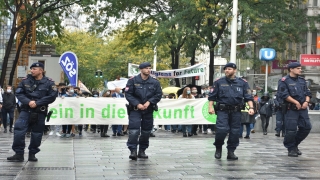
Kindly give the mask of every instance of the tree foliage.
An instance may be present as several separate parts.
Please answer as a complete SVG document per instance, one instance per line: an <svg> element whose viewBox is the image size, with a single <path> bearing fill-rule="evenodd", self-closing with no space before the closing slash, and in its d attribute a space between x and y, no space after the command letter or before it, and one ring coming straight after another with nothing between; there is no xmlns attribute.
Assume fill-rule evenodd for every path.
<svg viewBox="0 0 320 180"><path fill-rule="evenodd" d="M21 29L25 30L20 39L11 71L9 80L9 84L12 84L13 77L20 54L21 49L26 39L31 37L28 36L31 30L31 25L33 21L39 20L39 24L45 27L49 30L54 29L58 32L60 31L58 27L59 27L60 22L59 18L63 18L62 13L68 7L76 3L83 2L80 0L36 0L38 1L22 0L17 1L15 0L2 0L0 3L0 7L3 7L0 10L0 15L11 19L12 23L11 32L7 45L3 62L1 75L0 84L3 84L5 79L7 66L10 53L13 46L15 36L17 32ZM21 24L17 24L18 18L21 17Z"/></svg>

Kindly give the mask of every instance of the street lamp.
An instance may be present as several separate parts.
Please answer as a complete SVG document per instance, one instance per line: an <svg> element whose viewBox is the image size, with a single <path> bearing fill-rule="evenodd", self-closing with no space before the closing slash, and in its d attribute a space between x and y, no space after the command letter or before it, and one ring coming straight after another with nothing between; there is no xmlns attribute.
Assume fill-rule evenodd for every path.
<svg viewBox="0 0 320 180"><path fill-rule="evenodd" d="M231 32L231 46L230 61L231 63L235 63L236 61L236 57L237 35L237 18L238 0L233 0L233 6L232 15Z"/></svg>

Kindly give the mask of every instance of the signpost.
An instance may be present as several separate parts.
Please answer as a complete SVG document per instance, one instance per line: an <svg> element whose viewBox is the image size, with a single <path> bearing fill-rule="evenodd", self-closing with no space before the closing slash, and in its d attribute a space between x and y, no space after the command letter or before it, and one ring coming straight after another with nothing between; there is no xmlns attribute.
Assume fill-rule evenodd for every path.
<svg viewBox="0 0 320 180"><path fill-rule="evenodd" d="M266 61L266 66L265 70L266 68L265 81L265 93L269 92L267 91L268 71L268 61L273 61L275 59L276 55L276 51L274 49L270 48L263 48L261 49L260 50L259 55L259 59L263 61Z"/></svg>

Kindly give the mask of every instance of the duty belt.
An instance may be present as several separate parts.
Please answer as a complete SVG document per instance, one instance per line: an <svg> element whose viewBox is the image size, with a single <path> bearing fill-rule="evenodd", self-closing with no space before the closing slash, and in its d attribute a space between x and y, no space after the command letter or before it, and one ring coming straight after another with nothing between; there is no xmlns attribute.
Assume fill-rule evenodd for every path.
<svg viewBox="0 0 320 180"><path fill-rule="evenodd" d="M217 110L224 111L241 111L241 107L242 109L241 105L232 105L222 104L218 104L217 106Z"/></svg>
<svg viewBox="0 0 320 180"><path fill-rule="evenodd" d="M30 106L28 105L23 104L22 106L21 104L21 109L24 110L35 110L35 112L40 113L48 113L46 112L48 107L49 106L38 106L35 108L30 108Z"/></svg>

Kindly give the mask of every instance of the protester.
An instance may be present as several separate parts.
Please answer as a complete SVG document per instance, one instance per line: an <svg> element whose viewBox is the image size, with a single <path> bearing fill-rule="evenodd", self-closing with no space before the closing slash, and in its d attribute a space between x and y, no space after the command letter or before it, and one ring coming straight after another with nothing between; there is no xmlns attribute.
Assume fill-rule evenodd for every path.
<svg viewBox="0 0 320 180"><path fill-rule="evenodd" d="M7 115L9 115L10 124L9 125L9 132L13 133L12 129L14 116L14 112L16 105L16 98L12 91L12 86L8 85L4 94L2 95L3 99L2 105L0 105L1 110L2 112L2 116L4 131L4 133L7 133Z"/></svg>
<svg viewBox="0 0 320 180"><path fill-rule="evenodd" d="M183 89L183 93L180 95L178 99L195 99L195 98L191 93L191 89L188 87L187 87ZM182 125L183 138L184 137L191 137L193 135L192 132L192 125Z"/></svg>

